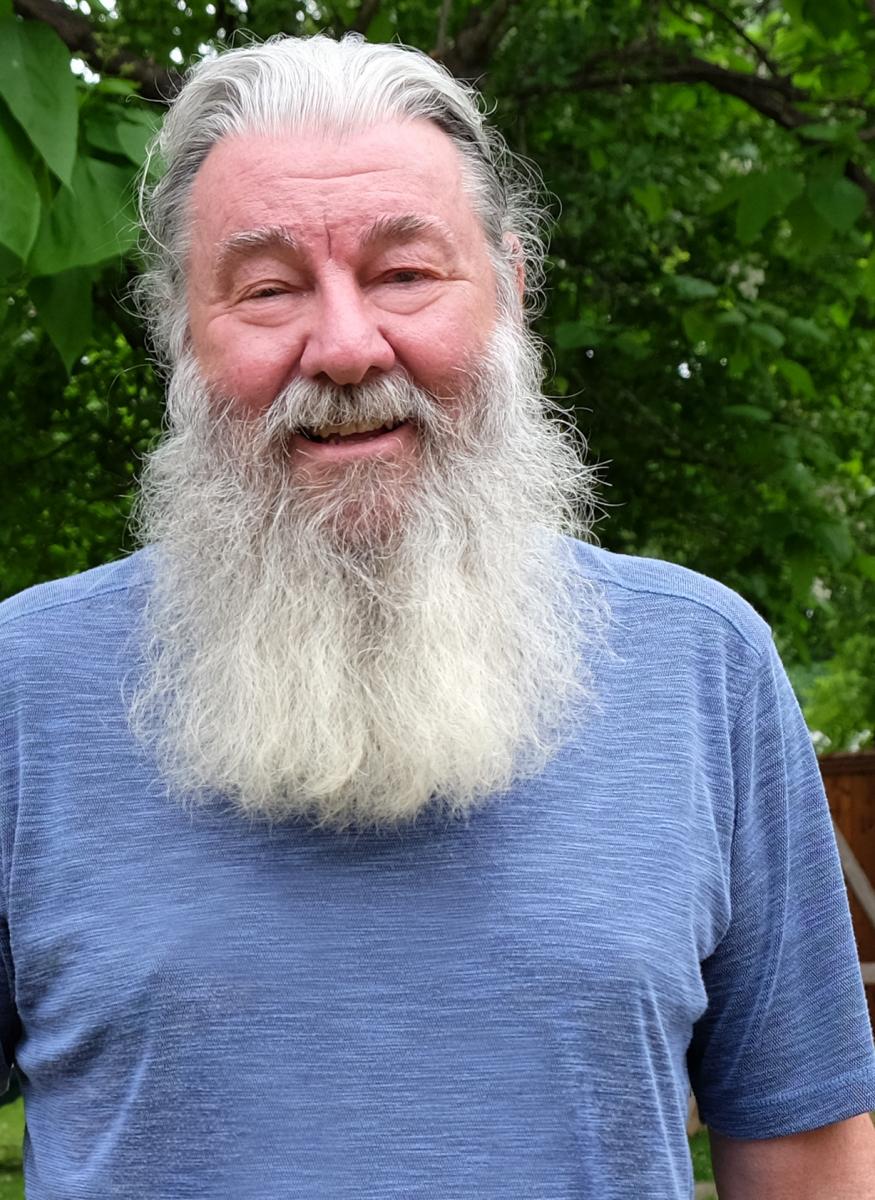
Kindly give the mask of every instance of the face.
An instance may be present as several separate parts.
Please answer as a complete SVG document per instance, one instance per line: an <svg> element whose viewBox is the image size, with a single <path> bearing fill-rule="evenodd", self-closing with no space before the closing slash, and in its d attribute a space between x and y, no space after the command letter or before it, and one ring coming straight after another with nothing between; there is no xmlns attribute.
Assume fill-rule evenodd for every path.
<svg viewBox="0 0 875 1200"><path fill-rule="evenodd" d="M600 604L580 587L579 570L562 539L574 501L587 495L574 445L546 412L538 344L497 291L485 240L464 191L456 150L439 130L422 123L373 128L339 143L310 136L229 139L215 148L196 178L189 278L190 343L168 385L168 429L144 472L137 524L157 563L144 629L148 660L130 718L183 798L233 797L244 813L276 819L309 815L326 827L387 826L413 818L437 797L459 816L544 762L580 692L582 631L600 629ZM343 431L318 442L299 432L389 414L402 422L391 434Z"/></svg>
<svg viewBox="0 0 875 1200"><path fill-rule="evenodd" d="M188 270L188 298L192 351L209 386L246 416L262 413L287 386L299 380L350 386L404 372L422 388L449 401L487 346L496 318L495 280L483 232L463 187L460 157L452 142L435 125L419 121L379 125L339 140L319 133L227 138L213 149L196 177L192 197L192 244ZM293 470L303 479L332 472L355 460L383 458L402 466L416 462L418 434L415 425L407 421L390 432L324 426L291 436L287 447Z"/></svg>

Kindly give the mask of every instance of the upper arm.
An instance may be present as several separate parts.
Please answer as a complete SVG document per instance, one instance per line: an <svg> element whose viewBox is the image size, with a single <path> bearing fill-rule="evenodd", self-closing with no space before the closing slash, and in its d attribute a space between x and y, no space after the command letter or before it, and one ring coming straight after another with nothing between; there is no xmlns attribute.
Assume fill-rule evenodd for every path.
<svg viewBox="0 0 875 1200"><path fill-rule="evenodd" d="M714 1132L710 1133L714 1171L720 1200L828 1200L875 1200L875 1129L869 1115L864 1115L808 1132L758 1140L730 1138Z"/></svg>
<svg viewBox="0 0 875 1200"><path fill-rule="evenodd" d="M735 823L725 869L731 914L725 934L701 966L708 1003L694 1030L688 1056L690 1077L704 1123L737 1139L779 1139L849 1119L875 1107L875 1053L846 894L829 811L808 730L775 650L772 646L735 716L729 749Z"/></svg>

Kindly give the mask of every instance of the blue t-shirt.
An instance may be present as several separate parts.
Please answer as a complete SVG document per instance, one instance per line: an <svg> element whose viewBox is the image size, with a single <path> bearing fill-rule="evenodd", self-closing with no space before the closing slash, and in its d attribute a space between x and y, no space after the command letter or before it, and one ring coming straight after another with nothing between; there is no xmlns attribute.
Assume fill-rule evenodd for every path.
<svg viewBox="0 0 875 1200"><path fill-rule="evenodd" d="M729 1136L764 1138L815 1128L875 1108L875 1058L829 815L806 729L765 625L742 600L713 581L664 563L618 556L580 545L580 571L601 582L613 611L612 649L596 668L601 704L537 780L498 797L464 824L429 814L399 835L333 834L298 824L250 823L219 804L190 813L165 791L148 756L128 735L121 691L148 579L148 553L29 591L1 606L0 809L0 1043L22 1076L26 1113L25 1177L28 1200L674 1200L694 1194L684 1121L691 1082L705 1122Z"/></svg>

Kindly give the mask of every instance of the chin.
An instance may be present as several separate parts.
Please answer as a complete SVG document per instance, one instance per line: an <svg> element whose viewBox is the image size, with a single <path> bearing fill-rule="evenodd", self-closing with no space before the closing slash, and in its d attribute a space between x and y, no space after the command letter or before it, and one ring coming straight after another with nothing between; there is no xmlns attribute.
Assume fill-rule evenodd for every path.
<svg viewBox="0 0 875 1200"><path fill-rule="evenodd" d="M409 467L400 470L394 462L386 469L386 464L369 464L368 470L329 470L297 478L296 483L303 504L310 508L313 519L323 528L330 539L341 546L360 549L385 547L404 534L411 520L411 501L416 490L416 482Z"/></svg>

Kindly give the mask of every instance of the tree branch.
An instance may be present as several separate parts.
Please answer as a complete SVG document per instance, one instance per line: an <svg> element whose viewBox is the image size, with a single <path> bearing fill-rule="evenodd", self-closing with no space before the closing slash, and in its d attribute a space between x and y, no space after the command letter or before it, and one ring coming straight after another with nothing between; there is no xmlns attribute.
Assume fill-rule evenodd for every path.
<svg viewBox="0 0 875 1200"><path fill-rule="evenodd" d="M564 83L517 90L516 96L533 95L539 92L614 90L629 86L664 83L704 83L725 94L734 96L785 128L792 129L809 122L811 118L798 108L796 104L810 102L809 94L784 77L761 77L750 73L732 70L693 56L682 58L659 46L638 43L630 45L613 57L613 70L608 72L591 71L594 66L601 67L608 57L603 54L592 59Z"/></svg>
<svg viewBox="0 0 875 1200"><path fill-rule="evenodd" d="M367 30L371 22L377 14L380 8L381 0L363 0L363 1L354 21L351 26L351 30L364 34Z"/></svg>
<svg viewBox="0 0 875 1200"><path fill-rule="evenodd" d="M480 79L486 72L490 64L493 51L502 29L511 11L521 0L493 0L492 4L485 8L472 7L468 24L461 29L443 55L433 52L432 57L439 58L455 77L468 80Z"/></svg>
<svg viewBox="0 0 875 1200"><path fill-rule="evenodd" d="M649 40L631 43L614 55L602 53L593 56L567 80L518 88L514 94L520 100L547 93L596 91L653 84L705 84L724 94L731 95L788 131L810 123L811 117L798 106L812 101L809 93L781 74L768 77L728 69L694 56L680 59L671 49ZM130 79L139 84L143 98L169 102L179 89L183 75L124 49L104 50L97 32L85 15L57 0L13 0L14 10L26 19L41 21L53 28L71 52L82 57L92 69L102 74ZM473 8L469 22L441 54L441 40L445 38L451 0L442 0L437 46L434 53L455 76L465 79L481 78L489 66L491 52L511 12L521 0L494 0L487 8ZM849 159L845 167L845 176L863 190L871 209L875 212L875 181L860 165ZM381 0L363 0L352 28L364 33L379 9Z"/></svg>
<svg viewBox="0 0 875 1200"><path fill-rule="evenodd" d="M447 45L447 36L448 22L453 0L442 0L439 16L438 26L435 44L434 57L437 59L442 59L446 51Z"/></svg>
<svg viewBox="0 0 875 1200"><path fill-rule="evenodd" d="M611 57L603 53L595 55L568 80L547 86L541 85L516 89L513 95L520 100L544 93L616 90L626 87L654 84L704 84L723 94L734 96L768 119L790 132L810 123L813 118L798 106L813 102L809 93L784 76L768 77L728 69L694 56L682 59L665 47L648 42L637 42L629 45ZM844 175L863 190L870 208L875 214L875 180L857 163L849 158L844 167ZM800 139L813 145L821 143L800 133ZM614 69L604 70L610 64Z"/></svg>
<svg viewBox="0 0 875 1200"><path fill-rule="evenodd" d="M150 100L169 101L179 89L183 77L177 70L162 68L150 60L123 49L103 50L94 28L85 15L54 0L12 0L15 11L25 19L40 21L53 28L71 52L81 57L91 69L99 73L128 79L139 84L141 96Z"/></svg>
<svg viewBox="0 0 875 1200"><path fill-rule="evenodd" d="M753 51L758 61L774 76L780 76L781 72L777 66L771 59L763 47L752 38L743 27L734 21L729 15L709 0L697 0L699 6L711 12L713 16L727 24L741 40L745 42ZM870 1L875 5L875 0Z"/></svg>
<svg viewBox="0 0 875 1200"><path fill-rule="evenodd" d="M216 0L215 9L214 29L217 36L221 36L225 44L230 44L238 27L237 13L229 10L227 6L226 0Z"/></svg>

